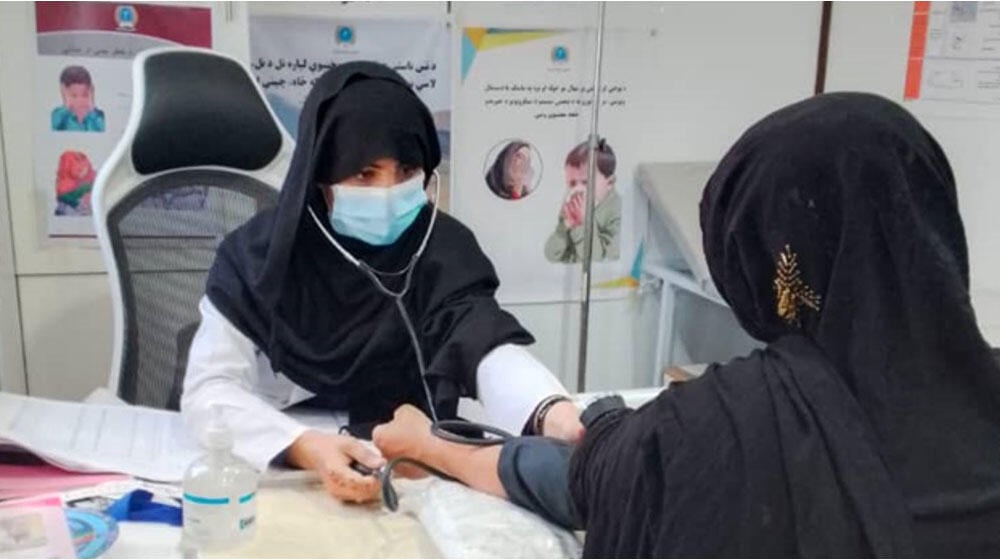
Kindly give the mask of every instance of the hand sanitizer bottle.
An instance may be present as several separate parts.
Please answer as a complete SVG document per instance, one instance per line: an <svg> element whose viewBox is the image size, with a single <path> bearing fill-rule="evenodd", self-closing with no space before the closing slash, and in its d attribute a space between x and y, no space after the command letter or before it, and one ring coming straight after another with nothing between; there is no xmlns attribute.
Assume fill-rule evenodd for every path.
<svg viewBox="0 0 1000 560"><path fill-rule="evenodd" d="M213 408L213 418L202 435L201 442L205 454L191 464L186 473L183 483L183 548L188 551L194 550L218 550L240 545L251 540L256 530L256 495L258 483L258 474L250 464L232 453L234 443L232 432L223 419L221 407L217 406Z"/></svg>

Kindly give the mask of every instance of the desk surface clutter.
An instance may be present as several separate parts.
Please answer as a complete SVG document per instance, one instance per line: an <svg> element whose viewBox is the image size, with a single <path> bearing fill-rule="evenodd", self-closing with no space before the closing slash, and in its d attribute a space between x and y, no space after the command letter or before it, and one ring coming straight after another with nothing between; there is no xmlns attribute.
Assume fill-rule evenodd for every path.
<svg viewBox="0 0 1000 560"><path fill-rule="evenodd" d="M338 558L357 557L395 558L413 557L478 558L578 558L581 552L581 543L575 536L506 501L471 490L459 484L430 478L418 481L398 481L401 500L400 512L391 513L377 505L361 506L343 504L329 498L319 486L314 484L288 488L264 488L258 496L258 531L253 541L244 546L222 552L201 554L207 558L322 557Z"/></svg>
<svg viewBox="0 0 1000 560"><path fill-rule="evenodd" d="M316 557L343 558L354 557L391 558L431 557L462 558L578 558L581 547L576 537L503 500L473 491L455 483L429 479L421 481L400 481L401 511L393 514L377 505L345 505L329 497L319 484L304 482L285 487L262 487L258 495L257 532L252 541L240 547L219 551L200 551L200 558L305 558ZM119 481L90 489L81 489L41 498L0 504L0 522L5 509L19 518L18 523L33 522L37 527L10 527L18 543L0 541L0 557L20 557L37 549L37 557L71 557L65 552L75 545L86 545L75 532L60 530L53 516L64 507L100 501L99 494L112 498L130 486ZM111 528L111 548L101 553L101 558L182 558L181 528L155 523L122 522ZM168 487L133 481L131 485L157 491L161 496L173 494ZM85 501L84 495L96 496Z"/></svg>
<svg viewBox="0 0 1000 560"><path fill-rule="evenodd" d="M0 393L0 512L0 557L22 557L30 552L37 557L71 557L74 551L96 550L85 546L92 535L80 533L81 523L62 508L102 511L115 501L135 490L148 491L165 504L179 503L179 459L157 465L135 449L137 439L159 455L171 449L167 442L186 438L177 432L179 418L176 413L126 406L56 402ZM432 479L398 482L402 509L393 514L377 505L345 505L329 497L315 479L298 473L267 472L258 493L257 532L253 541L239 548L199 554L208 558L251 557L383 557L574 558L580 555L580 542L575 536L506 501L470 490L459 484ZM110 549L100 551L101 558L181 557L181 528L158 523L121 521L116 525L109 518ZM76 472L64 471L49 465L3 465L17 448ZM92 474L113 471L158 478L160 484L123 475ZM35 417L53 415L44 430ZM183 454L197 452L186 444ZM20 520L4 522L4 509L8 517ZM74 427L66 430L53 429L58 425ZM140 428L149 419L148 432Z"/></svg>

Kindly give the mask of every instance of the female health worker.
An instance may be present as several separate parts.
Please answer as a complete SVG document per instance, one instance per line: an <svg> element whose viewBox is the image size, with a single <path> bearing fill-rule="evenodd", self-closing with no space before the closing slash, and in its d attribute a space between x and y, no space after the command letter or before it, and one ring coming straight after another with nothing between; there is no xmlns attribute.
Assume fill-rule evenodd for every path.
<svg viewBox="0 0 1000 560"><path fill-rule="evenodd" d="M401 76L383 65L354 61L333 68L318 79L305 102L300 118L297 146L276 207L260 213L225 238L218 251L200 306L202 319L190 351L181 406L186 423L194 433L201 433L218 409L235 434L235 452L262 470L280 454L289 464L318 472L329 493L348 502L374 498L378 482L351 469L352 461L375 469L383 459L353 436L311 430L281 410L303 402L348 414L352 434L367 438L373 425L390 420L396 407L408 402L443 419L455 419L460 396L479 398L492 424L511 432L544 435L572 441L581 438L583 429L561 383L523 347L534 342L532 335L499 306L494 296L500 280L470 230L429 202L425 189L438 187L433 180L441 155L432 115Z"/></svg>

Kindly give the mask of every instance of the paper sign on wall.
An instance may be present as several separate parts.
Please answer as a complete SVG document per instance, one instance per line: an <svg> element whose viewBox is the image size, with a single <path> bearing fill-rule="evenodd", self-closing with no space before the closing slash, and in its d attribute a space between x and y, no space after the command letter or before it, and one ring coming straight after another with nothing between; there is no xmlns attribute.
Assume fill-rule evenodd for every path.
<svg viewBox="0 0 1000 560"><path fill-rule="evenodd" d="M455 174L454 213L473 230L496 267L501 280L499 296L504 303L579 300L581 260L584 249L584 207L589 159L588 139L593 95L593 32L566 30L523 30L488 28L463 28L461 82L456 100L456 119ZM641 65L606 65L601 93L600 137L596 155L595 202L592 283L595 287L627 288L635 285L634 264L640 254L633 185L635 131L643 129L643 119L632 103L634 92L643 79ZM649 49L649 36L625 31L612 33L617 56L638 56ZM610 292L598 290L593 297L602 297Z"/></svg>
<svg viewBox="0 0 1000 560"><path fill-rule="evenodd" d="M392 67L407 81L433 114L444 158L438 169L442 179L440 203L447 209L450 171L451 92L450 81L450 36L448 24L443 21L423 20L351 19L324 19L278 16L255 16L250 19L251 68L260 83L268 101L281 122L294 138L297 134L299 112L316 78L336 64L357 60L377 61Z"/></svg>
<svg viewBox="0 0 1000 560"><path fill-rule="evenodd" d="M35 180L48 220L49 237L94 237L90 197L97 171L115 147L126 126L130 111L132 92L131 65L136 54L149 48L182 45L211 48L211 9L144 4L121 4L97 2L37 2L35 8L37 41L35 126Z"/></svg>
<svg viewBox="0 0 1000 560"><path fill-rule="evenodd" d="M1000 2L937 2L919 1L914 3L914 9L904 95L905 100L921 99L996 104L1000 104Z"/></svg>

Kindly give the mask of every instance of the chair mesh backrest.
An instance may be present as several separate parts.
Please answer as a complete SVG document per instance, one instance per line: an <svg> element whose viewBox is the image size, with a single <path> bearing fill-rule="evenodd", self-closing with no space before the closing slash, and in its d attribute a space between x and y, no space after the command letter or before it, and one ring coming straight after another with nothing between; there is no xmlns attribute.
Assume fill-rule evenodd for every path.
<svg viewBox="0 0 1000 560"><path fill-rule="evenodd" d="M222 171L178 171L153 178L141 184L112 208L108 215L107 224L121 288L124 313L124 343L118 395L129 403L160 408L175 408L192 331L199 321L198 302L204 293L207 274L214 260L216 249L226 235L261 210L276 204L278 193L271 187L246 176Z"/></svg>

